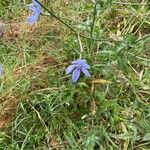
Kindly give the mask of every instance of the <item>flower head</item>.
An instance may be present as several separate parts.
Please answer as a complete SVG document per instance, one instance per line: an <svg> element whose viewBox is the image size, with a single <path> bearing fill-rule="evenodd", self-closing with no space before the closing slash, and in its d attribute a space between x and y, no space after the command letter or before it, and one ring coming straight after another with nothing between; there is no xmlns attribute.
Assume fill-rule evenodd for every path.
<svg viewBox="0 0 150 150"><path fill-rule="evenodd" d="M2 75L3 69L1 64L0 67L0 77Z"/></svg>
<svg viewBox="0 0 150 150"><path fill-rule="evenodd" d="M30 16L27 18L27 22L30 26L31 25L35 22L36 22L41 12L41 8L40 4L37 3L36 0L32 0L32 5L31 3L28 7L31 12L32 12L32 16Z"/></svg>
<svg viewBox="0 0 150 150"><path fill-rule="evenodd" d="M72 81L75 82L77 81L81 73L81 72L85 75L89 77L91 76L87 69L90 69L90 66L85 62L87 61L83 59L82 61L82 59L78 59L78 60L72 62L70 66L68 66L66 70L66 74L70 74L72 71Z"/></svg>

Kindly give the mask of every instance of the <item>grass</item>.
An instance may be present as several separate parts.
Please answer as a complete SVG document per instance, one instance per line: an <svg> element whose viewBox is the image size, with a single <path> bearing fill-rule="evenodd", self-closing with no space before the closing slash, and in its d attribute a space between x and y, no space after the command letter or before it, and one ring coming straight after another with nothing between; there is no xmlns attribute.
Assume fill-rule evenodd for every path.
<svg viewBox="0 0 150 150"><path fill-rule="evenodd" d="M3 21L4 33L0 40L0 62L3 66L4 70L3 74L0 79L0 150L45 150L49 149L56 150L138 150L150 150L150 48L150 10L149 1L144 0L142 4L140 0L122 2L101 0L95 6L92 1L76 0L72 1L62 0L41 1L44 5L58 16L75 30L81 34L78 40L74 33L59 21L51 16L41 15L37 24L30 26L26 24L25 20L29 14L26 10L26 6L30 1L13 0L13 1L0 2L0 15ZM85 58L91 67L90 72L93 76L89 78L82 76L76 84L72 84L71 77L65 74L65 69L73 60L78 59L80 55ZM89 37L85 39L82 35Z"/></svg>

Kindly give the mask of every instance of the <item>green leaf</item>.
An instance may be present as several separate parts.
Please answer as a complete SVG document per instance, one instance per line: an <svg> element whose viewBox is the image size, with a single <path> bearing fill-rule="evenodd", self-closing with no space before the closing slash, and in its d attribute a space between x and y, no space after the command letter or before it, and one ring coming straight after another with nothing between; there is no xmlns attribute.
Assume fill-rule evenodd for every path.
<svg viewBox="0 0 150 150"><path fill-rule="evenodd" d="M145 134L142 140L143 141L150 141L150 133L146 133L148 134Z"/></svg>

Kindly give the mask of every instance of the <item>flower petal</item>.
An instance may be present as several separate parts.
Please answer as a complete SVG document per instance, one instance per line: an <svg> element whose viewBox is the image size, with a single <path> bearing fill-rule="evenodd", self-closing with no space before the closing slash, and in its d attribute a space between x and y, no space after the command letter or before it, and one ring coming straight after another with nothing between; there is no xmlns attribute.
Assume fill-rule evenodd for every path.
<svg viewBox="0 0 150 150"><path fill-rule="evenodd" d="M35 6L33 4L29 4L31 5L28 5L28 9L33 12L36 12L37 11Z"/></svg>
<svg viewBox="0 0 150 150"><path fill-rule="evenodd" d="M37 9L38 12L41 13L41 5L34 0L33 1L33 3Z"/></svg>
<svg viewBox="0 0 150 150"><path fill-rule="evenodd" d="M79 69L75 69L73 72L72 77L72 81L75 82L77 81L80 75L80 70Z"/></svg>
<svg viewBox="0 0 150 150"><path fill-rule="evenodd" d="M74 68L75 70L75 65L69 65L71 66L67 67L66 72L66 74L68 74L72 72L73 70Z"/></svg>
<svg viewBox="0 0 150 150"><path fill-rule="evenodd" d="M81 68L81 70L86 76L90 77L91 76L89 72L84 68Z"/></svg>
<svg viewBox="0 0 150 150"><path fill-rule="evenodd" d="M37 15L31 15L33 16L29 16L27 19L27 23L30 25L31 25L37 21L38 17Z"/></svg>
<svg viewBox="0 0 150 150"><path fill-rule="evenodd" d="M41 12L41 8L40 4L39 4L34 0L32 0L32 4L28 5L30 12L31 10L33 15L28 17L27 19L27 23L30 25L31 25L35 22L36 22Z"/></svg>
<svg viewBox="0 0 150 150"><path fill-rule="evenodd" d="M86 62L86 60L82 59L84 60L80 59L78 59L74 61L73 60L72 64L81 64Z"/></svg>
<svg viewBox="0 0 150 150"><path fill-rule="evenodd" d="M82 67L86 69L90 69L90 66L88 64L84 63L83 65L82 63Z"/></svg>
<svg viewBox="0 0 150 150"><path fill-rule="evenodd" d="M87 64L85 59L79 59L77 60L72 62L72 64L79 66L81 66L85 68L86 69L90 69L90 66Z"/></svg>
<svg viewBox="0 0 150 150"><path fill-rule="evenodd" d="M2 75L3 69L1 64L0 67L0 77Z"/></svg>

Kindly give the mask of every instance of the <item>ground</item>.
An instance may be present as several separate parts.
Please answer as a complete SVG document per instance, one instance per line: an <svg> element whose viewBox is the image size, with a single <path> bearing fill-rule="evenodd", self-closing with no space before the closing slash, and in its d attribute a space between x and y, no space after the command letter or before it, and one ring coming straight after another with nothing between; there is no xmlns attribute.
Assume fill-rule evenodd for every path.
<svg viewBox="0 0 150 150"><path fill-rule="evenodd" d="M148 0L126 0L122 1L106 0L50 0L41 0L39 1L54 14L63 20L71 29L54 17L42 8L42 13L39 18L37 23L30 25L27 24L26 19L30 14L26 5L32 2L29 0L15 0L9 1L7 0L0 3L0 63L3 67L3 72L0 78L0 150L46 150L50 149L55 150L150 150L150 47L150 4ZM91 66L90 70L91 78L87 77L82 74L79 80L73 84L71 80L71 75L65 75L65 68L74 60L78 59L81 56Z"/></svg>

